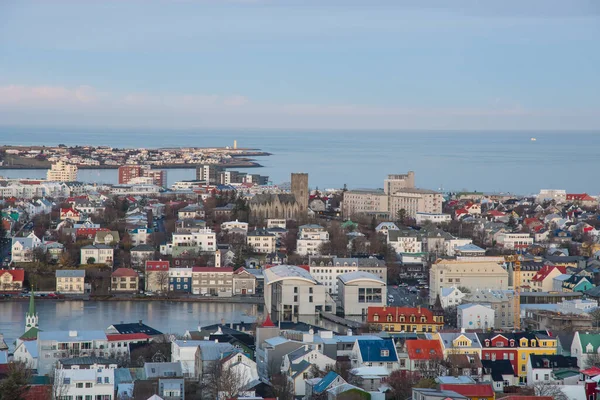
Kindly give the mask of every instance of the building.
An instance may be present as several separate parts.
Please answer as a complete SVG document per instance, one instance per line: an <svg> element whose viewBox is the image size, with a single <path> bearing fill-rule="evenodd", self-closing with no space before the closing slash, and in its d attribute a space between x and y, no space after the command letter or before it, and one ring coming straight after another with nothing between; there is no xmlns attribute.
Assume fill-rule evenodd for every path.
<svg viewBox="0 0 600 400"><path fill-rule="evenodd" d="M488 383L480 383L476 384L440 384L440 390L445 391L452 391L458 393L463 396L470 400L495 400L496 397L492 385Z"/></svg>
<svg viewBox="0 0 600 400"><path fill-rule="evenodd" d="M408 171L408 174L390 174L384 181L384 193L388 194L392 194L406 188L415 188L415 177L414 171Z"/></svg>
<svg viewBox="0 0 600 400"><path fill-rule="evenodd" d="M588 357L597 357L594 355L600 354L600 333L593 333L575 332L571 346L570 355L577 358L577 364L582 368L589 364Z"/></svg>
<svg viewBox="0 0 600 400"><path fill-rule="evenodd" d="M343 274L337 276L337 287L338 299L345 315L367 315L368 307L384 307L387 303L387 287L386 282L371 273L360 271L356 271Z"/></svg>
<svg viewBox="0 0 600 400"><path fill-rule="evenodd" d="M254 295L256 292L256 277L251 273L242 267L238 269L233 272L233 295Z"/></svg>
<svg viewBox="0 0 600 400"><path fill-rule="evenodd" d="M120 236L118 231L102 230L98 230L95 235L93 244L97 245L100 244L109 245L113 245L120 242Z"/></svg>
<svg viewBox="0 0 600 400"><path fill-rule="evenodd" d="M462 303L462 299L467 295L454 286L449 288L442 288L440 298L441 306L444 308L455 306L457 306Z"/></svg>
<svg viewBox="0 0 600 400"><path fill-rule="evenodd" d="M165 261L159 260L157 261L146 261L145 268L146 277L145 282L145 291L161 291L166 292L169 287L169 277L170 261Z"/></svg>
<svg viewBox="0 0 600 400"><path fill-rule="evenodd" d="M549 355L556 354L557 350L557 339L542 333L534 333L519 332L515 333L478 333L477 335L482 346L482 360L509 360L513 367L515 373L519 375L519 381L525 384L527 377L527 363L530 355Z"/></svg>
<svg viewBox="0 0 600 400"><path fill-rule="evenodd" d="M477 257L473 260L447 260L439 261L433 264L430 269L430 304L434 303L437 296L441 294L441 289L445 287L464 287L473 292L481 289L508 290L508 272L499 263L491 261L479 261Z"/></svg>
<svg viewBox="0 0 600 400"><path fill-rule="evenodd" d="M330 294L337 294L338 287L337 282L337 277L342 274L357 271L361 271L373 274L387 283L387 268L384 262L375 258L341 258L334 256L311 256L309 259L309 272L316 280L326 287Z"/></svg>
<svg viewBox="0 0 600 400"><path fill-rule="evenodd" d="M295 196L291 194L282 193L284 194L257 194L252 197L249 202L250 210L250 216L252 221L262 221L266 219L275 219L296 220L301 214L301 206L296 200Z"/></svg>
<svg viewBox="0 0 600 400"><path fill-rule="evenodd" d="M192 275L192 293L194 294L219 296L220 297L231 297L233 293L234 277L234 273L233 268L223 267L194 267L191 269Z"/></svg>
<svg viewBox="0 0 600 400"><path fill-rule="evenodd" d="M153 246L146 244L141 244L134 247L130 249L130 255L131 265L136 267L143 266L147 260L151 260L155 257L156 250Z"/></svg>
<svg viewBox="0 0 600 400"><path fill-rule="evenodd" d="M119 167L118 172L118 184L141 183L147 183L162 187L165 187L167 183L166 176L166 171L162 170L152 170L150 166L134 165L124 165ZM149 178L147 182L139 179L140 178Z"/></svg>
<svg viewBox="0 0 600 400"><path fill-rule="evenodd" d="M549 292L553 290L554 278L558 277L559 275L566 274L566 268L563 266L558 266L544 265L534 276L531 280L531 290L541 292Z"/></svg>
<svg viewBox="0 0 600 400"><path fill-rule="evenodd" d="M265 229L257 229L247 233L246 239L248 246L250 246L255 253L263 253L267 254L275 252L277 243L276 236Z"/></svg>
<svg viewBox="0 0 600 400"><path fill-rule="evenodd" d="M430 214L442 214L442 206L444 199L442 194L433 190L413 188L404 188L388 195L388 212L390 217L394 218L399 215L399 210L404 210L406 217L415 218L418 212Z"/></svg>
<svg viewBox="0 0 600 400"><path fill-rule="evenodd" d="M41 240L32 232L26 237L12 237L11 254L11 263L28 262L32 262L34 258L34 250L39 247L43 244Z"/></svg>
<svg viewBox="0 0 600 400"><path fill-rule="evenodd" d="M560 355L531 355L527 362L527 384L531 386L539 382L556 381L554 373L559 370L571 370L574 374L574 378L575 378L571 384L579 384L579 370L576 357L571 357Z"/></svg>
<svg viewBox="0 0 600 400"><path fill-rule="evenodd" d="M335 303L331 298L327 289L313 278L308 271L298 266L284 265L283 264L264 270L265 284L264 294L266 311L272 315L278 320L283 321L290 321L295 317L302 315L316 315L320 311L331 312L335 312Z"/></svg>
<svg viewBox="0 0 600 400"><path fill-rule="evenodd" d="M549 189L541 189L539 194L536 197L536 203L543 203L547 201L554 201L559 204L565 202L567 194L565 190Z"/></svg>
<svg viewBox="0 0 600 400"><path fill-rule="evenodd" d="M80 265L89 264L105 264L109 266L113 265L114 248L110 246L103 244L96 245L89 245L81 247L80 252Z"/></svg>
<svg viewBox="0 0 600 400"><path fill-rule="evenodd" d="M350 218L355 215L377 213L383 213L389 216L388 211L388 195L382 190L356 189L344 192L342 205L343 215L346 218Z"/></svg>
<svg viewBox="0 0 600 400"><path fill-rule="evenodd" d="M169 292L192 293L192 281L193 269L187 268L173 268L171 267L168 272L169 276Z"/></svg>
<svg viewBox="0 0 600 400"><path fill-rule="evenodd" d="M533 245L534 240L530 233L519 233L501 232L497 237L497 244L507 249L525 249L532 245Z"/></svg>
<svg viewBox="0 0 600 400"><path fill-rule="evenodd" d="M310 224L308 225L303 225L299 227L296 253L302 256L311 255L319 255L321 246L329 241L329 233L322 226L315 224Z"/></svg>
<svg viewBox="0 0 600 400"><path fill-rule="evenodd" d="M491 306L487 305L467 303L468 304L462 304L457 307L457 323L458 328L467 329L489 329L495 327L495 312Z"/></svg>
<svg viewBox="0 0 600 400"><path fill-rule="evenodd" d="M80 270L56 270L55 274L56 278L56 292L63 294L84 294L85 288L84 282L85 280L85 268Z"/></svg>
<svg viewBox="0 0 600 400"><path fill-rule="evenodd" d="M66 163L61 160L56 163L51 165L51 169L47 171L47 181L66 182L72 182L77 181L77 175L78 169L76 165Z"/></svg>
<svg viewBox="0 0 600 400"><path fill-rule="evenodd" d="M4 270L0 269L0 291L21 291L23 287L24 275L24 270L20 269L8 270Z"/></svg>
<svg viewBox="0 0 600 400"><path fill-rule="evenodd" d="M546 330L554 332L571 332L580 330L583 331L589 331L592 327L594 322L591 316L584 314L566 314L556 311L546 310L526 309L524 322L526 326L534 330Z"/></svg>
<svg viewBox="0 0 600 400"><path fill-rule="evenodd" d="M416 307L369 307L367 315L367 323L378 326L382 331L397 332L436 332L444 326L444 320L443 315L436 313L429 309L420 306Z"/></svg>
<svg viewBox="0 0 600 400"><path fill-rule="evenodd" d="M439 340L428 340L416 338L412 340L406 340L404 345L408 361L405 369L411 372L417 372L422 376L431 378L435 378L444 374L445 367L443 366L444 356Z"/></svg>
<svg viewBox="0 0 600 400"><path fill-rule="evenodd" d="M426 222L430 222L434 224L448 223L452 220L452 216L449 214L443 214L441 213L437 214L421 212L417 212L415 218L417 225L422 225Z"/></svg>
<svg viewBox="0 0 600 400"><path fill-rule="evenodd" d="M351 359L351 366L354 368L373 366L381 366L391 371L395 370L399 368L399 359L393 339L385 339L383 340L356 340L353 349Z"/></svg>
<svg viewBox="0 0 600 400"><path fill-rule="evenodd" d="M474 355L481 357L481 353L482 347L476 334L467 332L463 329L459 332L440 332L427 335L432 339L438 339L442 348L444 355L444 359L451 355L459 354Z"/></svg>
<svg viewBox="0 0 600 400"><path fill-rule="evenodd" d="M300 212L303 216L307 212L308 208L309 194L308 186L309 178L307 173L291 173L291 191L295 198L297 203L299 204Z"/></svg>
<svg viewBox="0 0 600 400"><path fill-rule="evenodd" d="M424 388L412 388L412 400L470 400L470 399L454 391L449 390L445 390Z"/></svg>
<svg viewBox="0 0 600 400"><path fill-rule="evenodd" d="M119 293L120 292L133 292L137 293L138 289L138 284L139 278L138 273L134 270L130 268L117 268L111 275L111 291Z"/></svg>
<svg viewBox="0 0 600 400"><path fill-rule="evenodd" d="M230 231L236 229L242 231L246 233L248 232L248 223L239 221L237 219L234 221L223 222L221 225L221 229L224 231Z"/></svg>
<svg viewBox="0 0 600 400"><path fill-rule="evenodd" d="M224 167L212 164L205 164L201 165L197 165L196 170L196 179L204 182L207 184L215 184L219 182L220 174L225 171Z"/></svg>
<svg viewBox="0 0 600 400"><path fill-rule="evenodd" d="M514 325L514 303L515 299L513 291L503 290L478 290L470 294L467 294L463 299L463 303L468 302L474 304L482 304L486 306L490 306L493 310L495 319L493 325L497 329L501 329L512 328Z"/></svg>
<svg viewBox="0 0 600 400"><path fill-rule="evenodd" d="M55 370L54 379L54 390L60 393L68 393L70 398L75 399L83 399L86 397L91 399L114 400L115 384L114 380L117 363L107 366L99 365L94 368L79 368L79 366L73 366L70 368L59 368Z"/></svg>
<svg viewBox="0 0 600 400"><path fill-rule="evenodd" d="M38 374L42 375L49 374L53 369L58 359L81 357L88 357L94 355L104 357L108 345L106 334L102 331L40 331L38 334Z"/></svg>

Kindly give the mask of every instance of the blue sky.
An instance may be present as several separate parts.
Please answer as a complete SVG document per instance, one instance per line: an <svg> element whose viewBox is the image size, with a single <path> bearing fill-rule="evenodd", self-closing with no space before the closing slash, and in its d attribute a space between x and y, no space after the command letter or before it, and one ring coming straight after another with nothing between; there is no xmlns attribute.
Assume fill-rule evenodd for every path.
<svg viewBox="0 0 600 400"><path fill-rule="evenodd" d="M454 1L223 0L139 1L122 0L38 1L0 1L0 121L9 124L286 128L329 129L600 129L600 3L594 0Z"/></svg>

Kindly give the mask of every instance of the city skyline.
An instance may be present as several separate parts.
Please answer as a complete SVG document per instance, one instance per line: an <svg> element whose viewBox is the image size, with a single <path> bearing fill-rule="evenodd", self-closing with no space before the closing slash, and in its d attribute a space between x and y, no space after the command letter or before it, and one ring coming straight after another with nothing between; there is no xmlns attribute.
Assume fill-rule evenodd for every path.
<svg viewBox="0 0 600 400"><path fill-rule="evenodd" d="M593 68L600 63L600 55L593 51L600 29L600 9L591 2L532 1L525 5L512 1L491 5L468 1L450 3L436 0L424 7L413 1L367 3L358 1L288 2L242 1L137 2L36 2L4 3L0 8L0 117L5 124L198 128L401 129L499 129L555 129L591 130L600 128L600 83Z"/></svg>

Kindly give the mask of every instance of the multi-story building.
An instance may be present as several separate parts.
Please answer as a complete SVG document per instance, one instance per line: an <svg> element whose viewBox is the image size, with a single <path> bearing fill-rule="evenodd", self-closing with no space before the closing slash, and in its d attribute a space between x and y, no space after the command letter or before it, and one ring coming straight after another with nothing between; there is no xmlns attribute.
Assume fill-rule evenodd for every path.
<svg viewBox="0 0 600 400"><path fill-rule="evenodd" d="M192 293L194 294L219 296L224 297L231 297L233 288L233 268L221 267L194 267L191 269L192 273Z"/></svg>
<svg viewBox="0 0 600 400"><path fill-rule="evenodd" d="M114 380L117 364L111 364L101 363L93 365L73 365L65 360L65 364L58 368L54 372L54 391L61 394L58 398L105 400L111 400L115 399L115 382Z"/></svg>
<svg viewBox="0 0 600 400"><path fill-rule="evenodd" d="M139 278L138 273L134 270L130 268L117 268L111 275L111 292L138 292L138 284Z"/></svg>
<svg viewBox="0 0 600 400"><path fill-rule="evenodd" d="M407 217L416 218L417 213L441 214L443 201L444 199L442 194L432 190L413 188L404 188L388 195L388 212L391 218L395 218L398 214L398 210L405 210L405 214Z"/></svg>
<svg viewBox="0 0 600 400"><path fill-rule="evenodd" d="M43 375L50 374L58 360L68 358L97 356L101 357L105 356L108 342L104 331L40 331L38 334L38 374Z"/></svg>
<svg viewBox="0 0 600 400"><path fill-rule="evenodd" d="M417 212L415 218L417 225L421 225L426 222L430 222L435 224L442 223L447 223L451 221L452 217L450 214L436 213Z"/></svg>
<svg viewBox="0 0 600 400"><path fill-rule="evenodd" d="M169 291L173 292L177 292L192 293L192 268L169 268Z"/></svg>
<svg viewBox="0 0 600 400"><path fill-rule="evenodd" d="M422 252L422 244L421 237L418 232L410 230L389 230L387 236L387 241L397 253L418 253Z"/></svg>
<svg viewBox="0 0 600 400"><path fill-rule="evenodd" d="M523 249L528 247L532 245L534 240L530 233L514 233L504 232L497 236L497 244L502 246L506 249Z"/></svg>
<svg viewBox="0 0 600 400"><path fill-rule="evenodd" d="M55 274L56 278L56 291L63 294L84 294L85 288L84 282L85 280L85 268L80 270L56 270Z"/></svg>
<svg viewBox="0 0 600 400"><path fill-rule="evenodd" d="M482 351L482 347L476 334L465 332L464 329L459 332L441 332L428 334L428 337L439 340L444 354L444 359L453 354L461 354L478 355L481 359Z"/></svg>
<svg viewBox="0 0 600 400"><path fill-rule="evenodd" d="M167 291L169 287L169 277L170 261L165 261L159 260L157 261L146 261L145 268L146 273L145 286L145 291Z"/></svg>
<svg viewBox="0 0 600 400"><path fill-rule="evenodd" d="M172 238L172 245L175 246L194 247L199 251L216 251L217 246L216 235L210 228L204 228L197 231L198 232L186 233L173 233Z"/></svg>
<svg viewBox="0 0 600 400"><path fill-rule="evenodd" d="M406 174L390 174L384 181L384 192L387 194L391 194L406 188L414 188L415 184L414 171L410 171Z"/></svg>
<svg viewBox="0 0 600 400"><path fill-rule="evenodd" d="M386 282L371 273L360 271L356 271L338 275L337 280L337 288L338 298L345 315L366 315L369 307L381 307L387 304L387 290Z"/></svg>
<svg viewBox="0 0 600 400"><path fill-rule="evenodd" d="M382 331L397 332L436 332L444 327L444 320L443 315L421 306L415 307L368 307L367 323L378 326Z"/></svg>
<svg viewBox="0 0 600 400"><path fill-rule="evenodd" d="M330 294L337 294L338 290L337 279L339 275L345 274L351 272L360 271L370 273L376 276L387 283L387 268L384 262L375 258L340 258L333 256L311 256L309 259L309 272L318 282L325 286Z"/></svg>
<svg viewBox="0 0 600 400"><path fill-rule="evenodd" d="M286 220L284 219L267 219L266 226L267 229L274 228L279 228L286 229Z"/></svg>
<svg viewBox="0 0 600 400"><path fill-rule="evenodd" d="M24 270L22 269L4 270L0 269L0 291L19 291L23 288L24 274Z"/></svg>
<svg viewBox="0 0 600 400"><path fill-rule="evenodd" d="M256 293L256 277L251 273L245 270L245 268L238 268L233 274L233 295L252 295Z"/></svg>
<svg viewBox="0 0 600 400"><path fill-rule="evenodd" d="M482 289L487 289L504 290L508 289L508 272L499 263L491 261L478 261L477 256L470 260L445 260L433 264L430 269L430 304L434 304L437 296L441 294L441 289L445 287L464 287L468 289L472 292Z"/></svg>
<svg viewBox="0 0 600 400"><path fill-rule="evenodd" d="M196 178L197 180L206 182L208 184L212 183L213 184L219 183L220 173L224 172L226 168L212 164L204 164L196 166Z"/></svg>
<svg viewBox="0 0 600 400"><path fill-rule="evenodd" d="M80 264L105 264L111 266L113 265L114 248L110 246L103 244L98 244L96 245L89 245L81 247L80 252Z"/></svg>
<svg viewBox="0 0 600 400"><path fill-rule="evenodd" d="M240 230L246 232L247 234L248 230L248 227L249 223L236 220L234 221L223 222L221 225L221 229L225 231L230 231L234 229Z"/></svg>
<svg viewBox="0 0 600 400"><path fill-rule="evenodd" d="M320 254L320 249L321 245L329 241L329 233L322 226L315 224L311 224L307 225L303 225L299 227L296 253L303 256L310 255L316 255Z"/></svg>
<svg viewBox="0 0 600 400"><path fill-rule="evenodd" d="M15 263L20 262L33 262L33 250L41 246L42 246L42 241L32 232L26 237L12 237L11 256L11 262Z"/></svg>
<svg viewBox="0 0 600 400"><path fill-rule="evenodd" d="M285 265L278 265L264 271L265 283L264 294L266 310L277 319L283 321L290 321L294 318L303 315L316 315L320 311L331 312L335 312L335 303L331 298L325 287L317 282L310 274L307 270L297 266Z"/></svg>
<svg viewBox="0 0 600 400"><path fill-rule="evenodd" d="M528 333L521 332L517 333L478 333L477 335L482 346L482 360L510 360L514 370L519 376L521 383L525 383L527 376L527 362L531 354L540 355L549 355L557 353L557 339L542 333Z"/></svg>
<svg viewBox="0 0 600 400"><path fill-rule="evenodd" d="M259 253L264 253L268 254L276 251L276 236L265 229L258 229L248 232L246 239L248 245L252 248L254 252Z"/></svg>
<svg viewBox="0 0 600 400"><path fill-rule="evenodd" d="M382 190L358 189L348 191L344 192L342 205L343 215L348 218L358 214L381 213L388 213L388 195Z"/></svg>
<svg viewBox="0 0 600 400"><path fill-rule="evenodd" d="M119 167L118 172L118 184L143 183L153 184L164 188L166 184L166 171L162 170L154 170L149 167L151 166L135 165L124 165ZM140 178L148 178L147 181L138 179Z"/></svg>
<svg viewBox="0 0 600 400"><path fill-rule="evenodd" d="M51 165L51 169L47 173L47 181L66 182L70 182L77 181L77 175L78 169L76 165L68 164L63 161L59 161L56 163Z"/></svg>
<svg viewBox="0 0 600 400"><path fill-rule="evenodd" d="M494 321L493 326L497 329L505 329L514 327L514 300L515 302L514 292L509 290L477 290L469 294L466 294L462 301L464 303L481 304L489 306L494 310Z"/></svg>
<svg viewBox="0 0 600 400"><path fill-rule="evenodd" d="M481 304L465 303L467 304L462 304L457 307L457 327L461 329L482 329L487 330L495 327L495 312L491 306L487 304Z"/></svg>

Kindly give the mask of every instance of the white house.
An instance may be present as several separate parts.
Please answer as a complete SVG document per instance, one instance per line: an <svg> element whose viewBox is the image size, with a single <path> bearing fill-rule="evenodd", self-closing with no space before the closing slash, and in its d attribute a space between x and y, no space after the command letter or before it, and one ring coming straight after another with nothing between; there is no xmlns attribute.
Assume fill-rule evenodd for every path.
<svg viewBox="0 0 600 400"><path fill-rule="evenodd" d="M353 349L351 357L351 364L352 368L356 368L377 366L384 367L391 371L401 368L396 348L392 339L385 339L383 340L356 340Z"/></svg>
<svg viewBox="0 0 600 400"><path fill-rule="evenodd" d="M369 307L379 307L387 305L387 285L385 281L371 273L360 271L356 271L343 274L337 277L338 295L338 299L344 311L344 315L366 315Z"/></svg>
<svg viewBox="0 0 600 400"><path fill-rule="evenodd" d="M539 382L546 383L552 382L557 383L553 373L554 370L572 370L577 373L579 370L576 357L565 356L561 355L546 355L530 354L527 361L527 383L530 387ZM564 384L573 384L577 385L579 382L579 373L570 378L564 378L571 382L564 382Z"/></svg>
<svg viewBox="0 0 600 400"><path fill-rule="evenodd" d="M458 321L457 324L459 329L486 329L494 327L495 317L495 311L490 306L479 304L470 303L457 306Z"/></svg>
<svg viewBox="0 0 600 400"><path fill-rule="evenodd" d="M37 340L19 340L13 354L14 361L19 361L25 363L29 368L33 369L37 369L38 365L38 347Z"/></svg>
<svg viewBox="0 0 600 400"><path fill-rule="evenodd" d="M43 242L32 232L26 237L12 237L11 256L11 262L33 262L33 250L41 246Z"/></svg>
<svg viewBox="0 0 600 400"><path fill-rule="evenodd" d="M90 399L114 400L114 378L115 368L105 368L101 366L100 368L80 369L67 369L63 368L55 370L54 383L54 388L62 393L68 393L68 398L77 399L92 398ZM61 397L59 398L67 398L67 396Z"/></svg>
<svg viewBox="0 0 600 400"><path fill-rule="evenodd" d="M497 236L497 243L502 246L506 249L512 249L525 248L533 244L533 237L528 233L517 233L503 232Z"/></svg>
<svg viewBox="0 0 600 400"><path fill-rule="evenodd" d="M316 255L320 254L320 249L321 245L329 241L329 233L322 226L315 224L311 224L307 225L303 225L299 227L296 253L303 256L310 255Z"/></svg>
<svg viewBox="0 0 600 400"><path fill-rule="evenodd" d="M113 265L114 250L115 249L107 245L101 244L96 245L89 245L81 247L80 252L80 264L86 264L90 263L99 264L105 264L111 266Z"/></svg>
<svg viewBox="0 0 600 400"><path fill-rule="evenodd" d="M452 218L451 214L446 214L438 213L440 214L432 213L417 212L415 217L417 225L421 225L427 222L431 222L435 224L439 223L443 223L450 222Z"/></svg>
<svg viewBox="0 0 600 400"><path fill-rule="evenodd" d="M203 341L195 340L176 340L171 342L171 362L180 362L184 377L190 378L195 376L195 366L196 354L198 347Z"/></svg>
<svg viewBox="0 0 600 400"><path fill-rule="evenodd" d="M320 352L316 349L311 348L307 343L304 346L289 353L284 356L281 368L282 372L288 371L292 364L298 364L305 361L317 367L319 370L324 371L335 366L336 361Z"/></svg>
<svg viewBox="0 0 600 400"><path fill-rule="evenodd" d="M254 252L258 253L262 253L269 254L275 252L276 250L277 239L275 235L271 233L264 229L257 229L247 233L246 239L248 246L250 246Z"/></svg>
<svg viewBox="0 0 600 400"><path fill-rule="evenodd" d="M461 304L462 300L466 295L466 294L462 292L456 287L450 287L446 288L442 288L440 295L440 301L443 308L451 307L453 306L457 306Z"/></svg>
<svg viewBox="0 0 600 400"><path fill-rule="evenodd" d="M233 229L238 229L243 231L247 233L249 224L247 222L243 222L236 220L234 221L223 222L221 225L221 229L224 231L230 231Z"/></svg>
<svg viewBox="0 0 600 400"><path fill-rule="evenodd" d="M422 243L417 233L412 231L396 231L390 230L388 232L387 241L394 249L398 253L422 253Z"/></svg>
<svg viewBox="0 0 600 400"><path fill-rule="evenodd" d="M388 231L391 230L399 230L398 226L395 223L391 222L381 222L375 229L376 233L381 233L387 236Z"/></svg>
<svg viewBox="0 0 600 400"><path fill-rule="evenodd" d="M579 331L575 333L571 346L571 356L576 357L579 366L585 366L587 362L588 355L593 354L600 354L600 334L596 333L584 333Z"/></svg>
<svg viewBox="0 0 600 400"><path fill-rule="evenodd" d="M245 387L252 382L258 381L259 379L256 362L243 353L241 352L234 352L221 360L222 368L231 371L232 375L236 380L238 384L238 387ZM219 399L221 400L230 399L238 393L219 393Z"/></svg>
<svg viewBox="0 0 600 400"><path fill-rule="evenodd" d="M187 233L173 233L172 238L172 246L190 246L198 248L201 251L216 251L217 247L216 234L209 228L202 228L197 231L199 232Z"/></svg>

